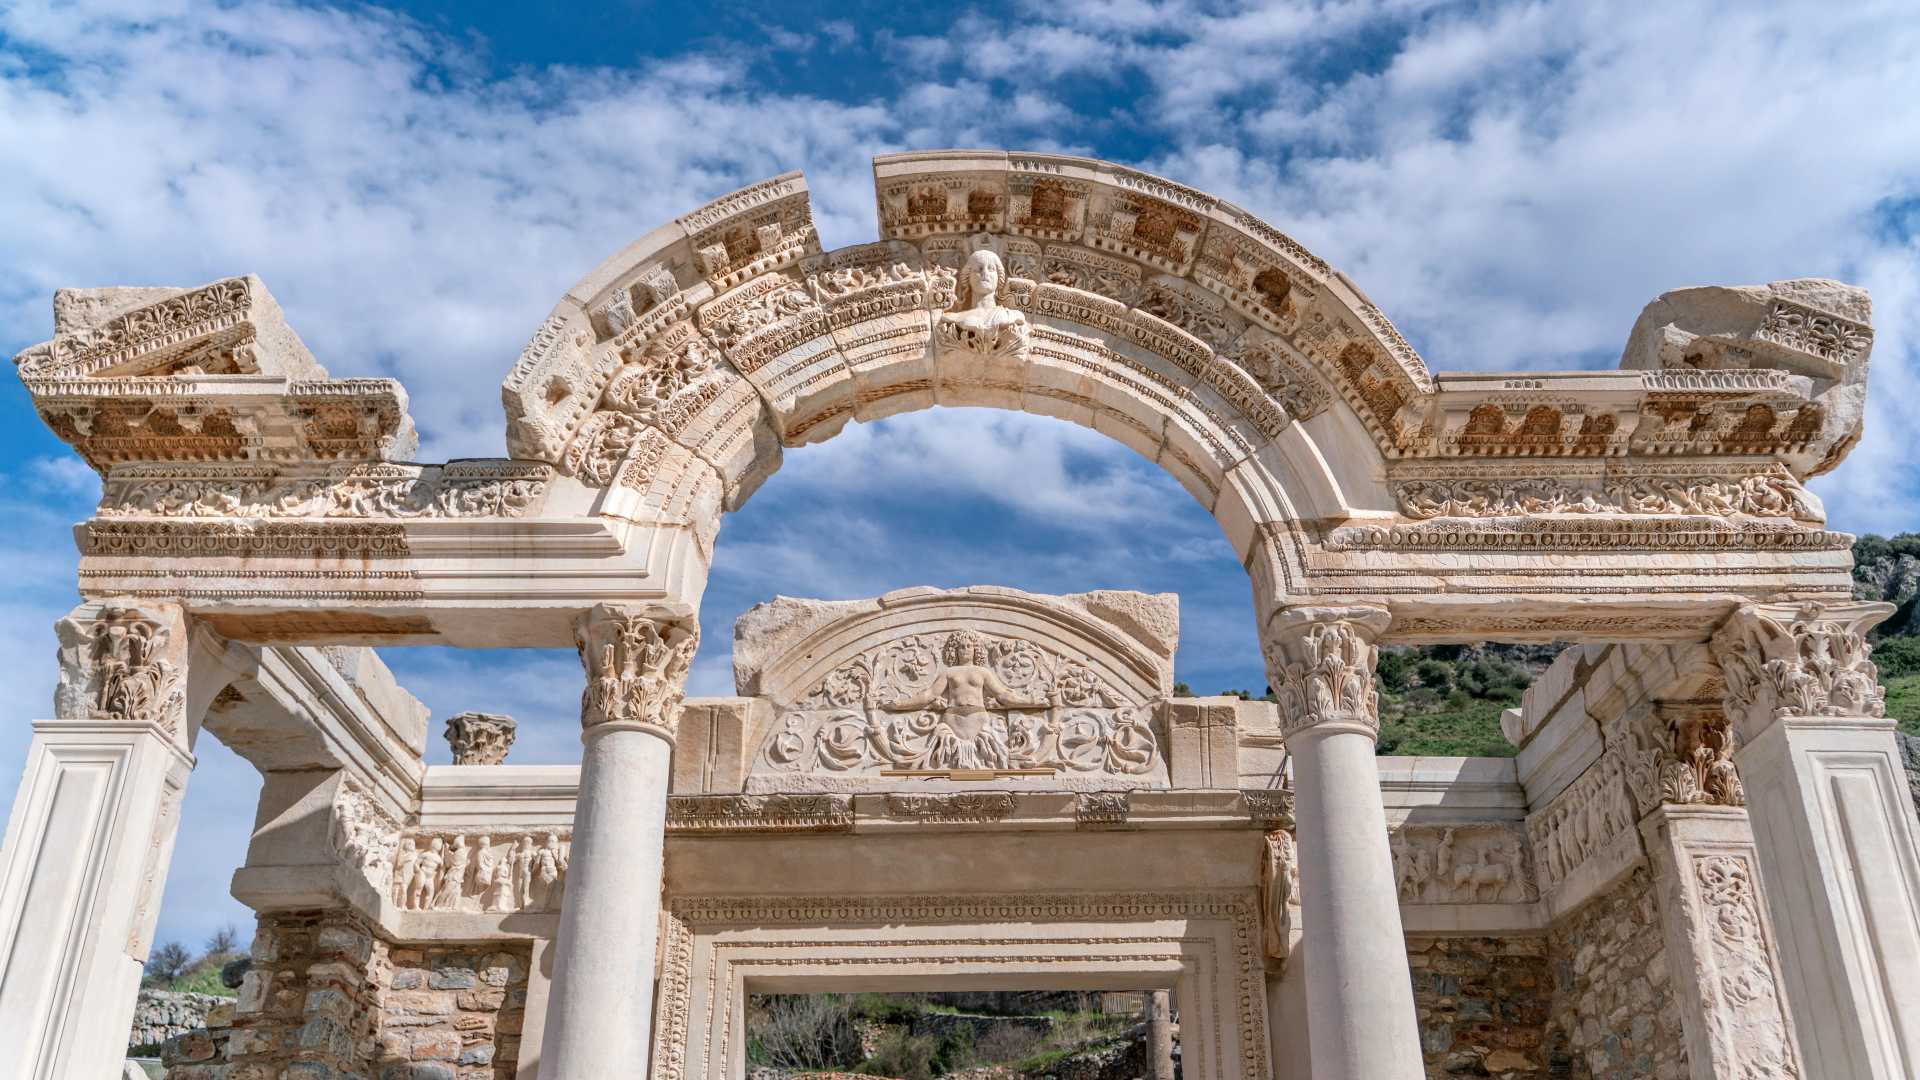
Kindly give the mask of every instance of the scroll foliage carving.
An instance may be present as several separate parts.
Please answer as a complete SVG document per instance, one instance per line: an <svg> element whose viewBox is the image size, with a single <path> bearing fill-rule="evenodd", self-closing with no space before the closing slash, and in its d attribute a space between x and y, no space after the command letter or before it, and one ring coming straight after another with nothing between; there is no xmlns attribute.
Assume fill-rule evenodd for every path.
<svg viewBox="0 0 1920 1080"><path fill-rule="evenodd" d="M1672 702L1625 714L1608 726L1606 739L1609 750L1621 760L1623 775L1643 816L1659 804L1744 806L1745 792L1732 759L1737 745L1730 720L1716 702Z"/></svg>
<svg viewBox="0 0 1920 1080"><path fill-rule="evenodd" d="M576 629L576 642L587 672L587 685L582 698L582 724L588 729L607 723L640 725L672 738L676 731L687 677L699 637L697 624L655 619L633 610L601 606L583 615Z"/></svg>
<svg viewBox="0 0 1920 1080"><path fill-rule="evenodd" d="M1550 476L1492 479L1469 477L1408 479L1392 485L1401 513L1420 520L1442 517L1476 518L1544 514L1608 514L1784 517L1807 520L1820 517L1801 484L1782 471L1741 477L1706 475L1652 475L1617 478L1595 489Z"/></svg>
<svg viewBox="0 0 1920 1080"><path fill-rule="evenodd" d="M394 465L370 465L318 476L292 476L241 467L214 473L174 468L133 467L115 470L105 484L98 516L120 518L320 517L327 518L521 517L536 512L547 491L551 470L544 466L503 463L490 466L423 467Z"/></svg>
<svg viewBox="0 0 1920 1080"><path fill-rule="evenodd" d="M977 769L1052 768L1071 773L1145 776L1161 762L1146 703L1131 700L1085 664L1028 640L961 630L946 635L912 634L870 649L834 669L782 716L778 730L762 752L763 764L774 771L855 775L890 769Z"/></svg>
<svg viewBox="0 0 1920 1080"><path fill-rule="evenodd" d="M1798 1078L1801 1074L1761 917L1754 871L1745 856L1713 853L1693 858L1693 871L1707 937L1709 970L1699 971L1701 992L1708 997L1708 1015L1716 1061L1730 1064L1728 1075L1744 1078Z"/></svg>

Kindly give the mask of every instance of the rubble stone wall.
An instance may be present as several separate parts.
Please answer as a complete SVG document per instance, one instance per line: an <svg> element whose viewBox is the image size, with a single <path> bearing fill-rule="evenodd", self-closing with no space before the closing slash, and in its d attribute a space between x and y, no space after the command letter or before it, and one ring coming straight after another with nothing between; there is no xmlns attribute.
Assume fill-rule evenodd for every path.
<svg viewBox="0 0 1920 1080"><path fill-rule="evenodd" d="M1549 1046L1564 1046L1572 1059L1563 1075L1579 1080L1685 1080L1688 1074L1683 1033L1650 872L1642 866L1609 891L1557 922L1549 934L1549 956L1554 981Z"/></svg>
<svg viewBox="0 0 1920 1080"><path fill-rule="evenodd" d="M1553 980L1548 961L1548 944L1544 938L1447 937L1409 939L1408 950L1424 1059L1429 1080L1449 1080L1461 1076L1479 1076L1507 1080L1550 1076L1546 1036L1553 996Z"/></svg>
<svg viewBox="0 0 1920 1080"><path fill-rule="evenodd" d="M384 942L359 918L344 911L275 914L261 917L252 950L253 963L230 1013L215 1012L206 1030L189 1032L168 1042L162 1054L170 1080L509 1080L515 1075L529 961L528 947L412 947Z"/></svg>
<svg viewBox="0 0 1920 1080"><path fill-rule="evenodd" d="M138 995L135 1014L128 1038L129 1047L153 1046L207 1025L209 1016L218 1006L231 1004L231 999L211 994L142 989Z"/></svg>

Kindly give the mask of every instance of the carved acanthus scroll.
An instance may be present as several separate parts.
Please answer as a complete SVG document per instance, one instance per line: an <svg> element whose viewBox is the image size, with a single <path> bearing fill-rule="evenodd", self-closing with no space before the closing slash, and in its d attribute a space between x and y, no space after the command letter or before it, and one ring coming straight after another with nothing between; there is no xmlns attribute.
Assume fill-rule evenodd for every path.
<svg viewBox="0 0 1920 1080"><path fill-rule="evenodd" d="M445 734L453 752L455 765L499 765L504 763L515 738L517 725L511 716L467 711L448 719Z"/></svg>
<svg viewBox="0 0 1920 1080"><path fill-rule="evenodd" d="M588 677L582 700L582 725L589 730L603 724L637 725L671 738L676 732L687 677L699 637L696 623L658 619L632 609L599 605L581 617L576 627L576 642Z"/></svg>
<svg viewBox="0 0 1920 1080"><path fill-rule="evenodd" d="M1634 796L1639 813L1644 816L1659 804L1744 806L1745 793L1732 759L1737 742L1729 719L1717 701L1671 701L1628 712L1606 726L1605 736L1609 751L1620 759L1625 779Z"/></svg>

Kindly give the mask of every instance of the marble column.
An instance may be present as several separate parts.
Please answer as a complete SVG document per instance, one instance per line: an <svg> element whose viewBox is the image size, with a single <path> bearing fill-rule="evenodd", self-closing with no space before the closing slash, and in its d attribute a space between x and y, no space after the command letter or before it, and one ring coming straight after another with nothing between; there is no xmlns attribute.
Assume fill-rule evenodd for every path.
<svg viewBox="0 0 1920 1080"><path fill-rule="evenodd" d="M1778 932L1788 1001L1808 1076L1886 1079L1920 1077L1920 834L1899 751L1864 636L1894 609L1878 603L1787 604L1742 606L1712 642L1725 681L1727 709L1742 744L1733 758L1744 783L1766 905Z"/></svg>
<svg viewBox="0 0 1920 1080"><path fill-rule="evenodd" d="M696 624L631 609L598 605L579 618L575 633L588 680L582 703L584 749L570 865L557 936L539 1072L542 1080L597 1080L612 1076L647 1076L651 1047L651 1015L662 887L664 828L672 744L698 633Z"/></svg>
<svg viewBox="0 0 1920 1080"><path fill-rule="evenodd" d="M1272 617L1263 642L1270 682L1279 698L1282 732L1293 763L1309 1048L1315 1080L1419 1080L1425 1075L1375 754L1378 725L1374 639L1389 620L1379 608L1285 608Z"/></svg>
<svg viewBox="0 0 1920 1080"><path fill-rule="evenodd" d="M189 635L183 607L167 602L85 603L57 624L60 670L52 720L36 721L26 767L0 851L0 1039L0 1079L117 1076L158 912L191 765L192 726L212 696L187 682Z"/></svg>
<svg viewBox="0 0 1920 1080"><path fill-rule="evenodd" d="M1174 1080L1174 1046L1171 995L1169 990L1151 990L1144 995L1149 1080Z"/></svg>

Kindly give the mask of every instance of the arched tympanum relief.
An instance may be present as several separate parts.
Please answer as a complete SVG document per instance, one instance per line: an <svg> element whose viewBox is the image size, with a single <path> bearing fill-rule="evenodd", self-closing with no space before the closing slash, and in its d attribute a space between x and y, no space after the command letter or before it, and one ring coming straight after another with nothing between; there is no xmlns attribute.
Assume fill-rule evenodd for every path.
<svg viewBox="0 0 1920 1080"><path fill-rule="evenodd" d="M736 689L771 701L771 725L755 737L747 791L847 791L898 788L901 773L984 772L1018 774L1035 786L1087 790L1167 785L1163 709L1172 687L1172 654L1177 641L1177 600L1172 596L1107 591L1052 598L993 586L960 590L908 589L867 601L815 601L781 597L748 611L735 626Z"/></svg>

